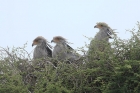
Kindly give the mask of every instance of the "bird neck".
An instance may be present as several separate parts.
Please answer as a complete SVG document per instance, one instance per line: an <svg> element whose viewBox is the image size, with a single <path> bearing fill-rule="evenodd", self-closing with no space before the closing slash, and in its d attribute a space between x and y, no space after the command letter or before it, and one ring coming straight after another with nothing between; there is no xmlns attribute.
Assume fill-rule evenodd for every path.
<svg viewBox="0 0 140 93"><path fill-rule="evenodd" d="M36 46L41 47L43 48L46 47L46 42L42 41L44 42L42 42Z"/></svg>
<svg viewBox="0 0 140 93"><path fill-rule="evenodd" d="M64 40L62 40L57 43L59 44L65 44L67 42Z"/></svg>
<svg viewBox="0 0 140 93"><path fill-rule="evenodd" d="M107 27L104 27L100 28L100 31L103 31L107 29Z"/></svg>
<svg viewBox="0 0 140 93"><path fill-rule="evenodd" d="M66 42L60 42L55 45L61 46L65 46L66 44Z"/></svg>

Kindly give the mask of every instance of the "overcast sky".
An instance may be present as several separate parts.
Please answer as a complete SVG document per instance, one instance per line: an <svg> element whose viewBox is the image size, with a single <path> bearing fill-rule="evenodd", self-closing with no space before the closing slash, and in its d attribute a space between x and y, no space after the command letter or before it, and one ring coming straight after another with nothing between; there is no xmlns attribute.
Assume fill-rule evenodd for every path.
<svg viewBox="0 0 140 93"><path fill-rule="evenodd" d="M14 46L17 47L23 46L27 41L28 43L27 48L26 48L28 52L32 51L34 47L31 46L33 39L37 37L37 36L41 36L45 37L48 41L51 41L54 36L62 36L72 43L71 46L76 49L77 47L81 47L85 45L85 42L89 44L89 40L83 36L92 37L94 37L98 31L99 30L94 28L94 24L95 26L97 22L106 22L111 28L116 29L118 33L119 32L118 36L125 39L130 37L129 33L125 31L127 30L125 29L131 29L135 27L136 27L137 21L140 21L140 0L0 0L0 43L1 41L0 46L3 47L9 46L10 47Z"/></svg>

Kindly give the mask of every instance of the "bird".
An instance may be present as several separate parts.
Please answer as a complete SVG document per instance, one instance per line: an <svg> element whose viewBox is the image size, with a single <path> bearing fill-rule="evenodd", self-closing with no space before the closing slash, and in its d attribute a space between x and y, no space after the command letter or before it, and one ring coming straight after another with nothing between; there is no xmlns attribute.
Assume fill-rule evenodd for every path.
<svg viewBox="0 0 140 93"><path fill-rule="evenodd" d="M89 47L88 51L88 55L93 56L94 51L98 51L103 52L107 46L108 44L109 46L109 39L112 39L114 37L112 35L115 33L113 32L114 30L109 27L108 24L107 24L104 22L101 22L97 23L94 27L94 28L98 28L99 30L99 31L91 41Z"/></svg>
<svg viewBox="0 0 140 93"><path fill-rule="evenodd" d="M55 45L53 50L52 53L52 57L55 58L60 61L68 61L72 62L72 61L80 59L79 58L79 56L75 53L73 48L69 45L68 44L68 43L65 38L64 38L61 36L57 36L53 37L52 41L50 41L56 43L56 45Z"/></svg>
<svg viewBox="0 0 140 93"><path fill-rule="evenodd" d="M51 45L49 45L47 40L43 37L41 36L36 37L33 41L32 46L32 48L35 44L36 46L33 53L33 59L37 59L49 57L51 58L52 56L52 52L51 47L52 49Z"/></svg>
<svg viewBox="0 0 140 93"><path fill-rule="evenodd" d="M113 30L108 26L109 25L103 22L98 22L100 23L96 23L98 24L94 26L94 28L98 28L99 30L100 31L96 34L94 39L97 40L103 40L108 41L110 39L108 38L113 38L111 35L113 34Z"/></svg>

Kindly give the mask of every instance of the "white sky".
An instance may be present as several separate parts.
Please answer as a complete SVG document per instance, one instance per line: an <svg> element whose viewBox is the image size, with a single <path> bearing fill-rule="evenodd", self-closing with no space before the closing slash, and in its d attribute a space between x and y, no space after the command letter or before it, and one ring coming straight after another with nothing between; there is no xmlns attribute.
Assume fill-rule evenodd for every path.
<svg viewBox="0 0 140 93"><path fill-rule="evenodd" d="M125 31L127 30L125 29L131 29L135 27L136 27L137 21L140 21L140 0L0 0L0 42L1 42L0 46L3 47L9 46L10 47L20 47L28 41L27 49L28 53L32 51L34 47L31 46L33 39L37 37L37 36L41 36L45 37L48 41L51 41L54 36L58 36L58 35L62 36L68 40L68 41L74 43L70 45L74 48L85 46L85 42L89 44L89 40L83 36L92 37L94 37L98 30L99 29L94 29L94 24L95 26L97 22L106 22L111 28L116 29L119 34L118 36L122 38L126 38L130 37L129 33ZM50 44L53 45L54 47L54 44Z"/></svg>

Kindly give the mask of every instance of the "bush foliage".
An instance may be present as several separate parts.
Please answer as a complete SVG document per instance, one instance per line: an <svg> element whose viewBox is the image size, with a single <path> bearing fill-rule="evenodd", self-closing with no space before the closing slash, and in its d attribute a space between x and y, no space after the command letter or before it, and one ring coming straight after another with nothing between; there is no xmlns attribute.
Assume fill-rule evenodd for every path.
<svg viewBox="0 0 140 93"><path fill-rule="evenodd" d="M39 64L40 65L32 65L34 61L31 60L30 55L25 49L26 44L25 46L21 48L20 47L16 48L12 48L11 50L8 48L4 48L0 47L0 93L30 93L28 92L35 93L140 93L140 25L138 22L138 30L133 29L130 31L132 35L130 39L124 40L121 39L116 36L114 37L114 41L110 44L112 47L112 49L108 48L103 52L96 51L98 52L93 51L92 56L94 57L97 52L100 57L100 60L95 59L89 60L81 60L78 65L73 63L69 64L64 62L56 62L56 61L52 59L46 60L37 60ZM57 66L52 64L54 64L54 62L57 63Z"/></svg>

